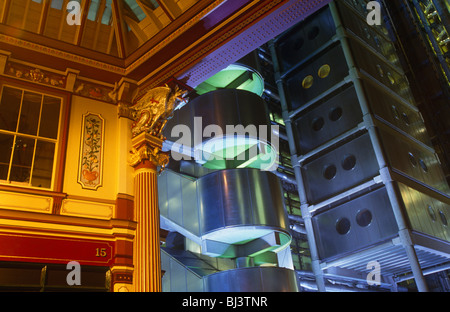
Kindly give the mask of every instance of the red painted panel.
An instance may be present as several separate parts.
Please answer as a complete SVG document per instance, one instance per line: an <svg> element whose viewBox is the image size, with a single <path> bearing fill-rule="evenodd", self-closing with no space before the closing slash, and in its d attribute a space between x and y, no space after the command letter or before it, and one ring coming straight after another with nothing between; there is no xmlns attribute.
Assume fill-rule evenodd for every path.
<svg viewBox="0 0 450 312"><path fill-rule="evenodd" d="M35 262L48 263L67 263L71 261L76 261L83 265L111 266L113 262L114 250L114 242L71 238L37 236L14 234L6 234L0 233L0 261L7 261Z"/></svg>

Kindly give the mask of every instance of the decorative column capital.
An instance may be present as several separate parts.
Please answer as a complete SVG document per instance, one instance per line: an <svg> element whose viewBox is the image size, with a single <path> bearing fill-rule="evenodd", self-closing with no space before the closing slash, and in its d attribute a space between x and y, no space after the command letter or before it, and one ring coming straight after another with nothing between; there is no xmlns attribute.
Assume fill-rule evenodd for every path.
<svg viewBox="0 0 450 312"><path fill-rule="evenodd" d="M143 132L136 136L132 140L132 148L129 163L132 167L137 167L145 163L145 162L149 162L151 166L160 167L160 171L164 170L169 161L169 156L168 152L161 152L163 140L160 138L149 134L145 132Z"/></svg>
<svg viewBox="0 0 450 312"><path fill-rule="evenodd" d="M187 93L176 86L172 88L166 85L162 87L157 87L148 91L136 104L130 107L121 106L120 108L123 115L133 120L131 129L132 135L132 145L131 156L129 161L130 165L136 168L141 165L145 166L160 167L161 172L169 162L169 154L161 151L163 142L165 139L162 134L164 127L168 120L173 116L173 111L185 100L181 98Z"/></svg>

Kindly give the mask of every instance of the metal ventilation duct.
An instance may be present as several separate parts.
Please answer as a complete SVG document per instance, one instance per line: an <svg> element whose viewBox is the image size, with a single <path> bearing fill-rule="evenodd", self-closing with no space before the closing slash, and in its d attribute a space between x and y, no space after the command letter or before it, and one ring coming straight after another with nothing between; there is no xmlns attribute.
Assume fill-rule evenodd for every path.
<svg viewBox="0 0 450 312"><path fill-rule="evenodd" d="M295 271L283 268L271 267L251 267L224 271L206 276L204 279L205 290L209 292L297 292L298 290Z"/></svg>
<svg viewBox="0 0 450 312"><path fill-rule="evenodd" d="M242 59L228 66L216 74L200 84L195 89L196 93L200 95L213 91L221 89L233 89L244 90L255 93L256 95L261 96L264 91L264 80L260 73L257 70L257 64L254 60L254 51Z"/></svg>
<svg viewBox="0 0 450 312"><path fill-rule="evenodd" d="M231 258L255 255L270 250L280 250L285 248L290 244L289 224L283 202L283 197L279 180L274 174L254 169L233 169L214 172L195 180L167 170L161 174L158 181L160 212L163 219L162 224L178 231L202 246L202 253L215 257L226 257Z"/></svg>
<svg viewBox="0 0 450 312"><path fill-rule="evenodd" d="M283 192L277 175L268 171L277 161L277 137L273 135L265 102L256 94L245 90L221 89L200 95L175 112L173 118L167 123L164 133L171 145L164 148L171 150L173 160L158 179L158 186L161 220L161 227L181 233L191 245L195 245L196 257L184 252L180 254L166 248L163 254L164 266L170 269L163 282L167 290L194 289L201 291L259 291L297 291L295 271L283 267L292 267L289 246L291 241L290 226L284 204ZM205 267L205 257L217 260L233 260L234 268L219 269L213 265ZM176 286L173 281L181 281L181 287Z"/></svg>
<svg viewBox="0 0 450 312"><path fill-rule="evenodd" d="M275 135L271 132L271 125L266 106L262 98L249 91L232 89L223 89L204 94L194 99L180 109L175 111L173 118L166 124L164 135L171 144L170 148L173 155L177 153L195 160L206 168L213 169L242 168L247 167L269 170L276 164L277 156L277 141L274 142Z"/></svg>

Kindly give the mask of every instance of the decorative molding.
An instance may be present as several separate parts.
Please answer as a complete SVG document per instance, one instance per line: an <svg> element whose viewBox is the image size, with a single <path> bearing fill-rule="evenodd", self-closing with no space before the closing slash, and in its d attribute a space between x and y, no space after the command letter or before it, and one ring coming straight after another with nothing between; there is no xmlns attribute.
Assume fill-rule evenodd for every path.
<svg viewBox="0 0 450 312"><path fill-rule="evenodd" d="M103 159L104 141L104 120L101 115L88 112L82 116L82 125L81 142L78 175L78 181L84 189L96 190L102 186Z"/></svg>
<svg viewBox="0 0 450 312"><path fill-rule="evenodd" d="M70 261L77 261L84 265L110 266L114 261L113 256L115 252L115 244L104 240L84 239L54 236L30 235L23 233L17 234L5 232L7 233L0 233L0 261L19 261L53 263L59 263L66 264Z"/></svg>
<svg viewBox="0 0 450 312"><path fill-rule="evenodd" d="M65 88L66 84L66 78L64 75L60 75L43 70L22 64L17 63L9 61L7 62L4 74L20 79L50 86L60 88Z"/></svg>
<svg viewBox="0 0 450 312"><path fill-rule="evenodd" d="M34 195L6 192L0 191L0 208L5 209L17 210L26 211L46 213L50 214L52 212L53 204L53 198Z"/></svg>
<svg viewBox="0 0 450 312"><path fill-rule="evenodd" d="M73 90L74 89L73 93L77 95L90 98L101 101L112 103L116 103L116 95L115 97L116 88L111 88L94 83L86 81L81 79L76 79Z"/></svg>
<svg viewBox="0 0 450 312"><path fill-rule="evenodd" d="M47 213L35 213L39 211L28 211L20 209L5 209L1 208L0 223L0 233L15 233L19 235L33 235L57 237L83 239L92 239L116 242L120 239L132 239L136 227L136 223L128 220L120 220L112 218L108 220L82 217L76 218L72 216L62 215L58 215ZM16 201L23 201L23 197L19 197Z"/></svg>
<svg viewBox="0 0 450 312"><path fill-rule="evenodd" d="M69 199L65 199L62 201L62 205L60 214L62 215L84 217L99 219L108 220L112 218L115 204L110 204L100 203L89 201L85 201Z"/></svg>
<svg viewBox="0 0 450 312"><path fill-rule="evenodd" d="M0 34L0 42L29 50L36 52L42 53L53 57L57 57L65 60L93 67L110 72L121 75L126 75L126 69L122 67L116 66L71 53L52 48L13 37L4 34Z"/></svg>
<svg viewBox="0 0 450 312"><path fill-rule="evenodd" d="M120 283L131 284L132 284L133 280L133 272L114 272L112 275L112 284Z"/></svg>

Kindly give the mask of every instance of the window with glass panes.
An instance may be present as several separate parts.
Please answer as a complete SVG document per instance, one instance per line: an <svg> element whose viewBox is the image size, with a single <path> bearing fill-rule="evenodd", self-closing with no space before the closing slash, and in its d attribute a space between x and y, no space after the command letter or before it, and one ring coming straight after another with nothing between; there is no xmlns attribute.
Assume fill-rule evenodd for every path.
<svg viewBox="0 0 450 312"><path fill-rule="evenodd" d="M52 188L53 170L58 139L59 127L62 102L60 98L40 93L8 86L3 86L0 95L0 182L46 188Z"/></svg>

